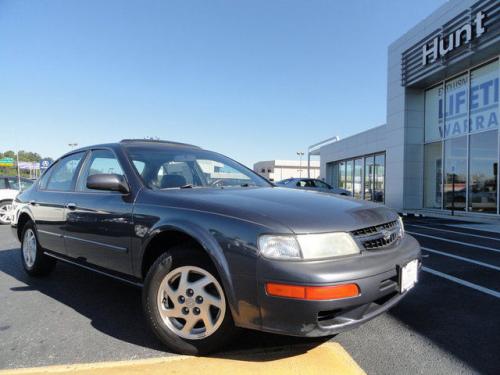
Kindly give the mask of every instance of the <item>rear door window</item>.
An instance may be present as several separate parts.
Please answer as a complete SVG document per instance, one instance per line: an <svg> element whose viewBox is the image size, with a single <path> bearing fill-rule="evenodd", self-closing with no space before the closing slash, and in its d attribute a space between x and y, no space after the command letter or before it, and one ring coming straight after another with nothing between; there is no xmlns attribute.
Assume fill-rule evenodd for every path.
<svg viewBox="0 0 500 375"><path fill-rule="evenodd" d="M69 191L73 190L74 183L75 183L80 164L85 153L86 152L81 152L72 154L58 161L56 165L54 166L49 178L46 188L47 190L64 191Z"/></svg>
<svg viewBox="0 0 500 375"><path fill-rule="evenodd" d="M326 189L330 189L330 186L323 182L319 180L315 180L314 183L314 184L317 188Z"/></svg>
<svg viewBox="0 0 500 375"><path fill-rule="evenodd" d="M302 187L314 187L314 186L310 180L299 180L301 181L297 182L297 186Z"/></svg>

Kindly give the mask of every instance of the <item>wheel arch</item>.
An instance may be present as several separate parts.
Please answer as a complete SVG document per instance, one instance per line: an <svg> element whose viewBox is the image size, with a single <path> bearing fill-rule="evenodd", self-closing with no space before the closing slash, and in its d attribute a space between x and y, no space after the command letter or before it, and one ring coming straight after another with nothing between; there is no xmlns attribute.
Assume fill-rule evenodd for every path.
<svg viewBox="0 0 500 375"><path fill-rule="evenodd" d="M143 242L139 262L140 266L137 271L139 271L142 279L146 277L147 272L149 268L159 256L175 246L184 244L193 246L201 252L215 267L221 280L230 307L233 312L236 312L237 306L232 280L229 269L229 266L222 249L213 236L190 223L177 223L160 226L151 231L146 237Z"/></svg>
<svg viewBox="0 0 500 375"><path fill-rule="evenodd" d="M25 210L20 213L18 218L17 221L17 228L16 226L18 240L21 240L21 237L23 229L25 225L28 221L32 221L35 222L31 214Z"/></svg>

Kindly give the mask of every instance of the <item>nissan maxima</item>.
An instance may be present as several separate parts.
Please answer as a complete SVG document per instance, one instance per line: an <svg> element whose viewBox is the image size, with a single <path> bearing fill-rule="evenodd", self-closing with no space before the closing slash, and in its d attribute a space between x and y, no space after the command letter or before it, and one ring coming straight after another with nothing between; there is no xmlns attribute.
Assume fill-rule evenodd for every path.
<svg viewBox="0 0 500 375"><path fill-rule="evenodd" d="M389 309L401 300L416 283L420 266L420 247L416 240L406 233L397 213L385 206L321 192L297 190L277 187L242 165L222 155L191 145L165 141L125 140L118 143L93 146L72 151L56 161L32 187L18 195L14 202L13 232L21 242L21 258L25 271L34 278L48 275L59 261L69 263L142 287L144 314L152 330L170 351L188 354L203 354L218 350L232 338L238 327L294 336L328 336L356 327Z"/></svg>

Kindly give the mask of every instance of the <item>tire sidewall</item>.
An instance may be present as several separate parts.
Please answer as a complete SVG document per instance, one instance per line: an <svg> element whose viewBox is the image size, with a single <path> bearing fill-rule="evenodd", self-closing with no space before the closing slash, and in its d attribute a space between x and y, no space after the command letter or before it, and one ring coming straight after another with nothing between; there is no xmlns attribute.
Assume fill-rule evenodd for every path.
<svg viewBox="0 0 500 375"><path fill-rule="evenodd" d="M143 302L146 318L150 326L159 339L167 345L172 350L179 353L195 355L206 354L218 349L225 343L234 329L234 325L225 291L216 271L213 266L198 257L177 257L170 252L162 254L153 265L148 273L144 286L143 295ZM224 292L224 297L226 301L226 307L224 319L220 326L216 331L206 338L195 340L184 339L172 332L165 324L158 310L157 301L157 294L163 280L169 272L181 266L195 266L203 269L211 273L219 282Z"/></svg>

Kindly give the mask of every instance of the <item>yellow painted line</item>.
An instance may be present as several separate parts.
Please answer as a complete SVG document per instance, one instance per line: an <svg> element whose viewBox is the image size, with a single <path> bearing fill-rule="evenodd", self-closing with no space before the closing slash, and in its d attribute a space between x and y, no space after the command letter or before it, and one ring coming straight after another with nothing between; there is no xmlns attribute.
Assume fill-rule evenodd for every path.
<svg viewBox="0 0 500 375"><path fill-rule="evenodd" d="M206 357L177 356L138 360L55 366L8 370L0 370L0 375L45 375L49 374L66 375L136 375L140 374L155 375L184 374L194 371L199 374L208 375L253 375L258 374L289 375L313 375L317 374L340 375L367 375L339 343L326 343L315 347L300 347L278 348L247 352L225 353L218 356Z"/></svg>

